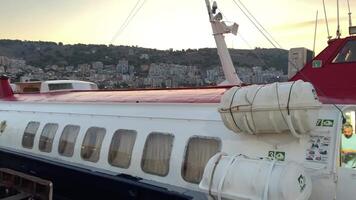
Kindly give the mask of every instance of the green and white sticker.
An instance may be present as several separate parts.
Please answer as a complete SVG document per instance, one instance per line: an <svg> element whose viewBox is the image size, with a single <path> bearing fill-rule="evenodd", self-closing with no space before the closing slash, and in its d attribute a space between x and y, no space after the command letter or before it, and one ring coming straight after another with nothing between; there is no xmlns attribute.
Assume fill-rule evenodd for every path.
<svg viewBox="0 0 356 200"><path fill-rule="evenodd" d="M275 158L275 151L269 151L268 153L268 157L271 158Z"/></svg>
<svg viewBox="0 0 356 200"><path fill-rule="evenodd" d="M334 125L334 120L330 119L318 119L316 125L316 126L323 127L333 127Z"/></svg>
<svg viewBox="0 0 356 200"><path fill-rule="evenodd" d="M313 68L321 68L322 66L322 60L313 60L312 65Z"/></svg>
<svg viewBox="0 0 356 200"><path fill-rule="evenodd" d="M268 157L271 158L272 158L279 161L284 161L285 159L285 152L277 151L269 151L268 153Z"/></svg>

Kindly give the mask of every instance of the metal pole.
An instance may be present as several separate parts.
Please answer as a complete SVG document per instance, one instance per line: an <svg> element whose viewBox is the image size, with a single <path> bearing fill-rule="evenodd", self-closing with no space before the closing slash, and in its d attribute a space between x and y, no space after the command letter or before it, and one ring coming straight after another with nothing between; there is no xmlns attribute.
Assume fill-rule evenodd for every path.
<svg viewBox="0 0 356 200"><path fill-rule="evenodd" d="M313 53L314 55L312 56L315 56L315 51L316 39L317 31L318 17L318 9L316 13L315 29L314 36L313 49Z"/></svg>
<svg viewBox="0 0 356 200"><path fill-rule="evenodd" d="M212 21L212 17L211 8L210 1L209 0L205 0L207 8L209 19L211 21Z"/></svg>
<svg viewBox="0 0 356 200"><path fill-rule="evenodd" d="M339 0L337 0L337 33L336 31L337 38L340 38L341 35L340 30L340 21L339 17L340 19L339 12Z"/></svg>
<svg viewBox="0 0 356 200"><path fill-rule="evenodd" d="M208 12L209 17L211 25L213 31L213 35L216 43L218 53L221 63L225 78L226 78L227 82L222 84L240 85L243 83L242 82L239 78L234 67L233 63L226 44L224 36L225 33L232 33L233 31L222 21L220 17L215 17L219 15L217 13L214 17L212 9L216 9L216 3L212 4L214 8L211 7L209 0L205 0L207 6ZM233 24L236 25L236 32L238 26L237 24Z"/></svg>
<svg viewBox="0 0 356 200"><path fill-rule="evenodd" d="M331 38L328 24L328 20L326 10L325 1L323 0L323 4L325 19L327 31L328 39L329 41Z"/></svg>
<svg viewBox="0 0 356 200"><path fill-rule="evenodd" d="M349 0L347 0L348 5L348 9L349 13L348 12L349 18L349 27L352 27L352 16L351 18L352 13L351 12Z"/></svg>

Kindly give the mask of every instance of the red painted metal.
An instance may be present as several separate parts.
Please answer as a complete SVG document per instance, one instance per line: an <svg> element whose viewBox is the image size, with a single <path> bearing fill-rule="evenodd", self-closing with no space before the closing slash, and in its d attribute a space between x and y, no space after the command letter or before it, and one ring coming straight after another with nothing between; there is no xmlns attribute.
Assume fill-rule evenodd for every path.
<svg viewBox="0 0 356 200"><path fill-rule="evenodd" d="M221 96L232 86L227 86L225 87L219 87L200 89L177 89L155 90L139 90L117 91L81 91L63 92L28 94L16 94L12 97L4 98L1 100L8 101L39 102L37 103L46 102L71 102L75 103L86 102L120 103L219 103Z"/></svg>
<svg viewBox="0 0 356 200"><path fill-rule="evenodd" d="M321 60L323 63L322 67L318 68L312 68L312 62L306 64L304 68L293 77L292 76L291 81L299 80L299 79L310 82L313 84L317 91L318 95L323 103L348 104L356 104L356 62L344 63L332 63L333 60L337 54L348 41L352 40L356 40L356 36L353 36L341 39L337 39L330 41L328 47L322 51L319 55L314 58L314 60Z"/></svg>
<svg viewBox="0 0 356 200"><path fill-rule="evenodd" d="M13 92L9 82L9 78L6 76L0 76L0 98L12 97L13 96Z"/></svg>

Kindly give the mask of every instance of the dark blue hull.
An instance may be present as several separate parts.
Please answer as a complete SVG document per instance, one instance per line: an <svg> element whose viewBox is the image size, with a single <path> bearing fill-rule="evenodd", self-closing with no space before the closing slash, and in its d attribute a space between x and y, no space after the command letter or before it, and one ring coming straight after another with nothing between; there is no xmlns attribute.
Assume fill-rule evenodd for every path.
<svg viewBox="0 0 356 200"><path fill-rule="evenodd" d="M114 199L145 200L158 199L162 200L166 199L173 200L185 200L192 199L192 197L160 187L140 182L141 179L125 175L113 176L97 172L95 172L82 168L72 166L36 157L31 156L0 148L0 168L7 168L34 176L44 179L52 181L53 187L54 199L94 199L99 200Z"/></svg>

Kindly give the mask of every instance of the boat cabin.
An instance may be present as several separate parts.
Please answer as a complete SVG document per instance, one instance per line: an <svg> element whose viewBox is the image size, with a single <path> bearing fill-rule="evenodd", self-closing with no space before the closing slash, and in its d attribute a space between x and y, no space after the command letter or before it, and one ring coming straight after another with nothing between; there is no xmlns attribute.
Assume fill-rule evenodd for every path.
<svg viewBox="0 0 356 200"><path fill-rule="evenodd" d="M325 49L310 62L306 64L304 68L297 72L295 76L290 79L291 81L302 80L312 83L316 89L319 97L323 103L353 104L356 103L356 94L355 90L356 86L356 81L355 77L356 73L356 36L352 36L340 39L333 39L328 42L328 47Z"/></svg>

